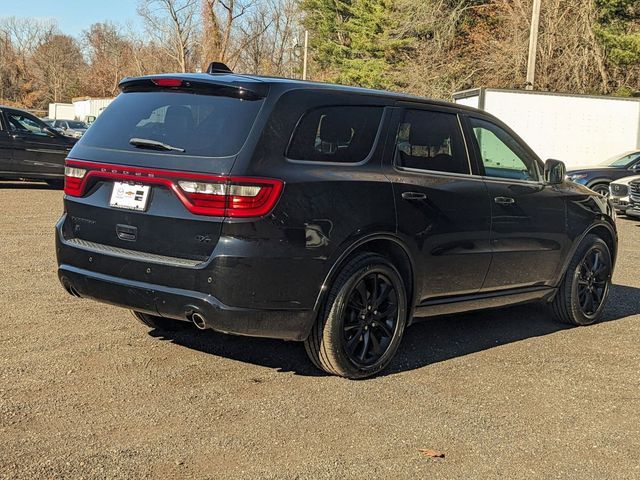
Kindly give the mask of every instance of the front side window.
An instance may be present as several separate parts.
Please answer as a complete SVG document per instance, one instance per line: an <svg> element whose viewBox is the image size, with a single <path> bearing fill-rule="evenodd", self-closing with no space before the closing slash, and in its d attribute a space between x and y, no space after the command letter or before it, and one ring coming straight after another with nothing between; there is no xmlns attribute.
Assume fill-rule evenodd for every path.
<svg viewBox="0 0 640 480"><path fill-rule="evenodd" d="M486 176L518 180L535 181L539 180L539 171L537 163L515 139L500 127L484 120L474 118L470 118L471 125L483 165Z"/></svg>
<svg viewBox="0 0 640 480"><path fill-rule="evenodd" d="M414 110L407 110L398 132L396 144L397 155L396 160L397 164L402 167L424 170L464 174L470 173L468 160L456 114L430 111Z"/></svg>
<svg viewBox="0 0 640 480"><path fill-rule="evenodd" d="M287 158L294 160L346 163L356 163L365 160L369 155L373 147L384 108L367 106L331 106L314 109L306 113L298 123L287 152Z"/></svg>
<svg viewBox="0 0 640 480"><path fill-rule="evenodd" d="M48 135L45 124L36 120L35 118L16 112L7 112L6 116L9 126L8 130L21 133L40 135Z"/></svg>

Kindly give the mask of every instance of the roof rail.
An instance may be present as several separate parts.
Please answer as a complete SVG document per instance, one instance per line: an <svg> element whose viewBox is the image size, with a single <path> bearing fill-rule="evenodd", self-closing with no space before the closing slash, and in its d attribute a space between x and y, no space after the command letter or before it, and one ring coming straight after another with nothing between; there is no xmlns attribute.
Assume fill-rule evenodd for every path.
<svg viewBox="0 0 640 480"><path fill-rule="evenodd" d="M221 62L215 62L215 61L210 63L207 69L207 73L232 73L232 70L225 64Z"/></svg>

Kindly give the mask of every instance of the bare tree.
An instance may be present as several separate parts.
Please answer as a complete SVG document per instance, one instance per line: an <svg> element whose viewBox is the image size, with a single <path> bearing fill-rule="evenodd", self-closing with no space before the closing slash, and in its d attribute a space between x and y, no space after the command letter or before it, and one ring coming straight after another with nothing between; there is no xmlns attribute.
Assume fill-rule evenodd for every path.
<svg viewBox="0 0 640 480"><path fill-rule="evenodd" d="M238 25L242 19L255 4L255 0L202 0L201 14L203 19L202 44L202 67L206 66L210 61L215 60L227 63L235 63L240 53L239 48L243 43L237 41Z"/></svg>
<svg viewBox="0 0 640 480"><path fill-rule="evenodd" d="M31 58L36 72L35 83L41 94L41 98L46 102L60 102L80 93L80 78L85 66L82 54L76 40L72 37L60 34L55 34L46 42L37 47Z"/></svg>
<svg viewBox="0 0 640 480"><path fill-rule="evenodd" d="M168 56L173 60L180 71L185 72L191 68L195 54L198 23L197 13L198 7L198 0L141 0L138 7L138 13L144 20L148 36L155 41L157 45L164 49Z"/></svg>
<svg viewBox="0 0 640 480"><path fill-rule="evenodd" d="M251 73L292 77L296 75L300 67L300 60L298 56L302 52L296 52L296 46L302 33L300 26L300 14L296 0L266 0L250 13L245 21L238 26L238 52L236 65L244 71Z"/></svg>
<svg viewBox="0 0 640 480"><path fill-rule="evenodd" d="M125 76L136 74L133 64L133 53L134 47L131 40L123 35L114 23L98 23L93 25L81 35L85 44L86 55L91 65L85 89L87 94L102 96L116 95L118 82Z"/></svg>

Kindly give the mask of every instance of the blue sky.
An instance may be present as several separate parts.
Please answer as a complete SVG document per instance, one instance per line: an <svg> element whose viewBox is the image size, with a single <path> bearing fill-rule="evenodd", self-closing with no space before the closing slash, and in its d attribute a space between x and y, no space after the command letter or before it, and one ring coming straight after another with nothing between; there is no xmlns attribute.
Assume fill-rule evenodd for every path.
<svg viewBox="0 0 640 480"><path fill-rule="evenodd" d="M55 19L62 33L77 36L84 30L94 23L109 20L125 27L128 23L134 28L138 30L142 28L140 19L136 12L137 0L0 0L0 17L6 17L10 16L48 18Z"/></svg>

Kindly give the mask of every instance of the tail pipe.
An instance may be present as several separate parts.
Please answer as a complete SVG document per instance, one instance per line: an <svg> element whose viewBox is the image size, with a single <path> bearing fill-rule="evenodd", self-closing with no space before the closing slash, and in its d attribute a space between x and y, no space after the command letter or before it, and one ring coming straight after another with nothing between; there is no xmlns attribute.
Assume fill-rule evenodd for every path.
<svg viewBox="0 0 640 480"><path fill-rule="evenodd" d="M205 319L200 313L196 312L193 312L191 316L191 320L196 327L201 330L205 330L207 327Z"/></svg>

